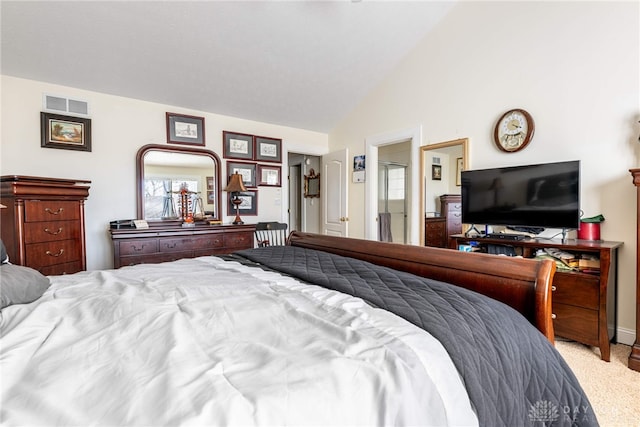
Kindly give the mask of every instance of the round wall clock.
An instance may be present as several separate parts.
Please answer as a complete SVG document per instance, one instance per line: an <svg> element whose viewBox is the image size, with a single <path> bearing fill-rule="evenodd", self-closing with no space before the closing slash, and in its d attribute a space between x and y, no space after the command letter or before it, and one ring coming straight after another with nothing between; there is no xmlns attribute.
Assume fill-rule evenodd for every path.
<svg viewBox="0 0 640 427"><path fill-rule="evenodd" d="M512 109L503 114L496 124L494 132L494 142L500 150L507 152L516 152L526 147L533 137L535 127L534 122L531 116L527 111L520 109Z"/></svg>

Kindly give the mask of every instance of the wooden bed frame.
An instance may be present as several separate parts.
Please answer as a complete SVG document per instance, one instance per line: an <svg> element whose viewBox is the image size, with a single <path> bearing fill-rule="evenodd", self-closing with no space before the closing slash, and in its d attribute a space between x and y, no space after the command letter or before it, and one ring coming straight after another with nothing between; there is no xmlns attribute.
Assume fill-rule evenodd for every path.
<svg viewBox="0 0 640 427"><path fill-rule="evenodd" d="M536 260L475 253L460 252L448 249L416 246L331 236L293 231L288 240L289 245L319 250L362 260L425 277L457 285L483 294L507 304L525 316L553 344L554 336L551 307L551 286L556 267L552 260Z"/></svg>

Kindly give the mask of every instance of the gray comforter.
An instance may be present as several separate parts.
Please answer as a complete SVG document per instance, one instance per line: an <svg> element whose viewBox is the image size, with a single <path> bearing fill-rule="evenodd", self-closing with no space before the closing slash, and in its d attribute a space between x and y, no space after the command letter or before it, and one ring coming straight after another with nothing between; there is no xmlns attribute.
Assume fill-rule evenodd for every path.
<svg viewBox="0 0 640 427"><path fill-rule="evenodd" d="M233 255L267 268L273 269L311 283L359 297L371 304L394 313L429 332L444 345L461 375L482 426L598 425L593 409L573 373L553 346L521 315L504 304L469 290L351 258L292 246L275 246L239 251Z"/></svg>

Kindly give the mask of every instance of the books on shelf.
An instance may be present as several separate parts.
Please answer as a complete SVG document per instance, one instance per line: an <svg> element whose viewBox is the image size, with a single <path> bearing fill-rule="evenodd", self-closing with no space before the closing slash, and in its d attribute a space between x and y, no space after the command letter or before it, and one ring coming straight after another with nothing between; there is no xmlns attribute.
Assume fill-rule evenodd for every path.
<svg viewBox="0 0 640 427"><path fill-rule="evenodd" d="M538 258L550 258L556 261L556 268L560 271L578 271L590 273L599 272L600 268L600 261L598 257L591 254L576 254L568 252L555 248L546 248L537 251L536 256Z"/></svg>

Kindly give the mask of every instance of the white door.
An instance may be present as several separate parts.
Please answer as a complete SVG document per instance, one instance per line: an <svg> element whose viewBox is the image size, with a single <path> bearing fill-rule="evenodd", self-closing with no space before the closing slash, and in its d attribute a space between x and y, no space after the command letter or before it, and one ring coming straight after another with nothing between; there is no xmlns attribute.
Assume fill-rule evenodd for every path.
<svg viewBox="0 0 640 427"><path fill-rule="evenodd" d="M348 236L348 207L347 203L348 187L349 183L347 174L348 168L348 149L330 153L322 157L321 189L321 197L324 202L323 207L322 221L323 225L323 234L335 236Z"/></svg>

